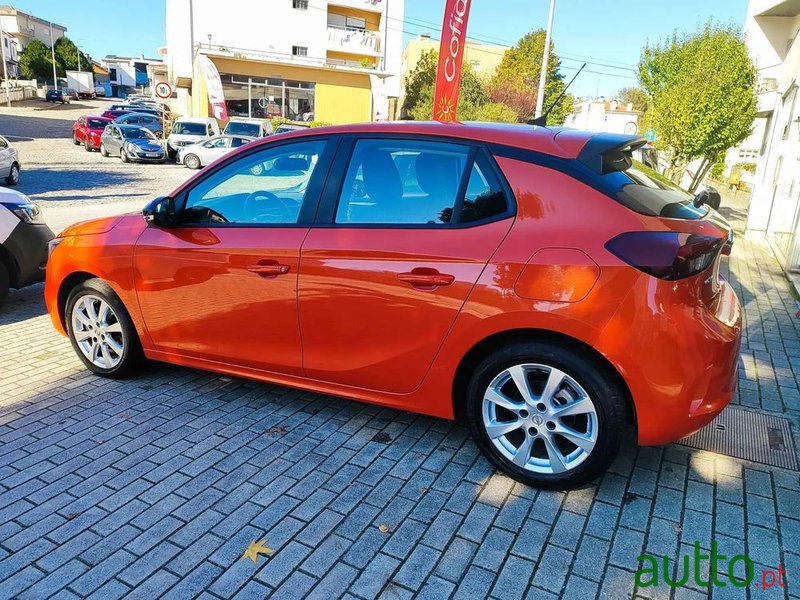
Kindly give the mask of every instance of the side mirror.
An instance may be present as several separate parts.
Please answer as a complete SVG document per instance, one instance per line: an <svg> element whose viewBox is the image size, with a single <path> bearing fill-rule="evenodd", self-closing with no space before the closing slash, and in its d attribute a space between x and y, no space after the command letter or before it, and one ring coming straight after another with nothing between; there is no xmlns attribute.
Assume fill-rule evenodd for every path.
<svg viewBox="0 0 800 600"><path fill-rule="evenodd" d="M711 186L708 186L702 190L694 197L694 205L698 208L705 204L714 209L715 211L719 209L721 201L721 197L717 189Z"/></svg>
<svg viewBox="0 0 800 600"><path fill-rule="evenodd" d="M158 227L167 228L175 225L177 221L174 198L168 197L159 197L147 204L143 210L143 215L146 221Z"/></svg>

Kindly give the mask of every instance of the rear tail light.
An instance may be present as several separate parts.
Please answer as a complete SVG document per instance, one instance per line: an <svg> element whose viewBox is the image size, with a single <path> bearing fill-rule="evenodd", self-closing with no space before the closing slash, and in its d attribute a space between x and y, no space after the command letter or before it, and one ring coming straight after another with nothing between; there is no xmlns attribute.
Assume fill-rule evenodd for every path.
<svg viewBox="0 0 800 600"><path fill-rule="evenodd" d="M660 279L669 280L678 280L700 273L711 265L727 242L726 238L695 234L672 232L628 232L619 235L606 243L605 247L616 256L633 267Z"/></svg>

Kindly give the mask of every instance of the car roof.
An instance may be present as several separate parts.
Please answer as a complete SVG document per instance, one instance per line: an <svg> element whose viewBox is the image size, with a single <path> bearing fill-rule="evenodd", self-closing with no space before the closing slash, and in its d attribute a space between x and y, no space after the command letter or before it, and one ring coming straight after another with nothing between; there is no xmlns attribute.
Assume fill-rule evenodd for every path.
<svg viewBox="0 0 800 600"><path fill-rule="evenodd" d="M127 130L139 130L150 131L146 128L136 125L122 124L116 123L114 125L120 129Z"/></svg>
<svg viewBox="0 0 800 600"><path fill-rule="evenodd" d="M174 121L177 122L182 122L201 123L206 124L216 120L211 117L180 117Z"/></svg>
<svg viewBox="0 0 800 600"><path fill-rule="evenodd" d="M564 158L577 158L584 146L596 134L592 132L556 127L549 127L515 124L472 122L464 123L458 122L448 123L413 121L393 121L306 128L282 133L283 139L290 137L301 137L328 133L343 134L354 133L358 134L385 133L403 135L429 135L500 144L538 152ZM264 138L260 143L269 143L270 138Z"/></svg>
<svg viewBox="0 0 800 600"><path fill-rule="evenodd" d="M113 120L107 117L103 117L102 115L82 115L84 119L94 119L111 122Z"/></svg>

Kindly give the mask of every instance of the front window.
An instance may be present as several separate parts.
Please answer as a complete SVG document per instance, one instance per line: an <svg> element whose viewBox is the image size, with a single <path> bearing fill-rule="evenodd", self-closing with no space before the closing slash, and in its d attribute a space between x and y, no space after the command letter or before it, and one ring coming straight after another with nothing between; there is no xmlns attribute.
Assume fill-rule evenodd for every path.
<svg viewBox="0 0 800 600"><path fill-rule="evenodd" d="M262 149L230 164L200 183L189 191L182 216L182 222L197 224L297 224L309 185L326 143L322 141L306 141Z"/></svg>
<svg viewBox="0 0 800 600"><path fill-rule="evenodd" d="M173 133L181 135L195 135L204 136L208 134L207 126L203 123L185 122L178 121L173 124L171 131Z"/></svg>
<svg viewBox="0 0 800 600"><path fill-rule="evenodd" d="M253 123L238 122L230 121L226 128L226 133L251 136L255 137L259 136L261 129L259 124Z"/></svg>

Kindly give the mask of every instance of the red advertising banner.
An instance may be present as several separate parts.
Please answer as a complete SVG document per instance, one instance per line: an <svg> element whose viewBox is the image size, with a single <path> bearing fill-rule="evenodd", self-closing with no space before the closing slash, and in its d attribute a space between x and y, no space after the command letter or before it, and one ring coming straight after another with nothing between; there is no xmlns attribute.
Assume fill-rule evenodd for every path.
<svg viewBox="0 0 800 600"><path fill-rule="evenodd" d="M471 0L446 0L443 22L435 88L433 115L435 120L443 122L456 121L457 109L463 57L466 38L466 32Z"/></svg>

